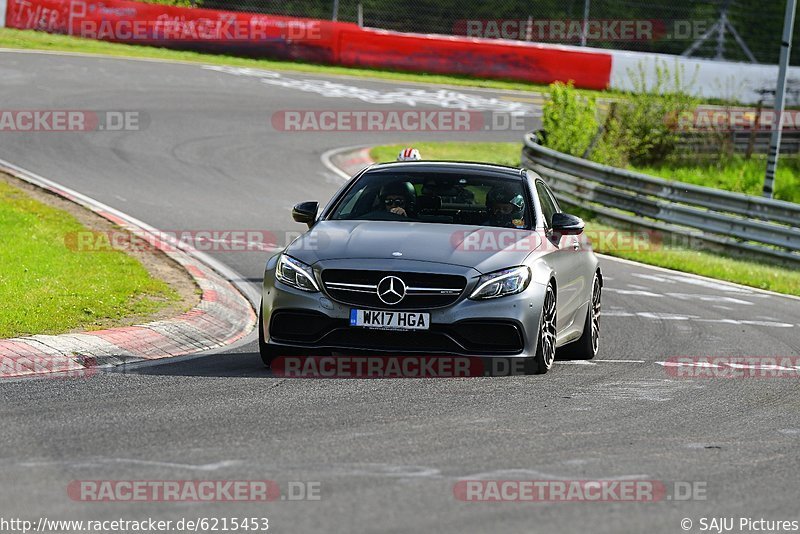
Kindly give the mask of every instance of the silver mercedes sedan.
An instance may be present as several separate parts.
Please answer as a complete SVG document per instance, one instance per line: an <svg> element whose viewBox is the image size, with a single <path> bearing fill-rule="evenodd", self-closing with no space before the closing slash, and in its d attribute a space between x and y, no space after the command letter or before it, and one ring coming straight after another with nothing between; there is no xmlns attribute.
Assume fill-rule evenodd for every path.
<svg viewBox="0 0 800 534"><path fill-rule="evenodd" d="M529 170L478 163L448 162L406 162L370 165L347 182L320 212L317 202L303 202L293 207L293 220L307 224L309 229L266 263L259 320L260 353L266 366L282 355L338 355L352 353L452 355L512 359L528 373L545 373L552 367L557 354L574 359L591 359L597 354L603 277L580 218L562 212L552 192L539 176Z"/></svg>

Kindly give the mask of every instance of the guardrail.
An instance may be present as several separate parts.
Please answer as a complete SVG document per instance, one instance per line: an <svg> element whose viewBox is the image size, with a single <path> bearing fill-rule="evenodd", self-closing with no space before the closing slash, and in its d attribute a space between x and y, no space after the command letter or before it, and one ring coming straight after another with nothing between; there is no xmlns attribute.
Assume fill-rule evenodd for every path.
<svg viewBox="0 0 800 534"><path fill-rule="evenodd" d="M765 130L754 132L744 130L739 131L716 133L684 133L678 140L677 152L684 153L711 155L717 154L722 150L731 150L735 153L745 154L751 151L755 154L768 154L771 137L771 131ZM781 154L800 154L800 131L794 130L786 130L782 133L781 146Z"/></svg>
<svg viewBox="0 0 800 534"><path fill-rule="evenodd" d="M522 158L523 165L541 175L549 184L559 200L588 209L616 222L648 228L704 242L714 248L723 248L734 252L765 257L796 265L800 263L800 204L768 199L677 182L607 166L555 151L537 144L534 135L530 133L525 136Z"/></svg>

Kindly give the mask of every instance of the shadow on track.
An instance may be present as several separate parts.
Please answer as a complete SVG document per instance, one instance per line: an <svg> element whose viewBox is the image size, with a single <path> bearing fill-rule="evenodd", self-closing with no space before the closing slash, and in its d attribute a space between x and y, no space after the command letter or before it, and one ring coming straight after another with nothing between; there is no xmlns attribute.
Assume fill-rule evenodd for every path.
<svg viewBox="0 0 800 534"><path fill-rule="evenodd" d="M122 365L107 372L111 373L168 376L206 377L235 377L258 378L274 378L270 370L264 366L258 353L248 351L239 353L215 354L176 361L172 362L166 361L162 363L140 366L133 364L128 366Z"/></svg>
<svg viewBox="0 0 800 534"><path fill-rule="evenodd" d="M182 357L172 360L155 360L151 362L123 365L107 370L108 374L127 374L161 376L214 377L229 377L271 379L283 379L283 376L275 376L271 370L264 367L254 342L241 347L241 352L234 352ZM506 372L499 373L489 371L488 376L505 376ZM568 361L572 358L557 355L557 361ZM486 362L485 367L488 371L492 366ZM487 376L482 372L477 376ZM380 379L375 376L368 379Z"/></svg>

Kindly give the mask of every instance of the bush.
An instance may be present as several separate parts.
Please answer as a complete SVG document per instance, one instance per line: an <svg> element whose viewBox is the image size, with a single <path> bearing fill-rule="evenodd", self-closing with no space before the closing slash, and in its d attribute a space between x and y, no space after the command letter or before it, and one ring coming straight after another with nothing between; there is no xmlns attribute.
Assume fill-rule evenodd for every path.
<svg viewBox="0 0 800 534"><path fill-rule="evenodd" d="M686 84L684 68L676 64L676 68L671 72L666 63L656 60L654 66L655 80L652 86L648 84L646 68L641 62L636 71L628 71L633 87L632 91L625 94L625 99L619 103L616 115L613 120L619 122L619 128L625 130L624 139L628 160L635 165L647 165L665 161L668 156L674 152L680 136L677 128L679 117L695 108L698 103L697 99L689 95L690 84Z"/></svg>
<svg viewBox="0 0 800 534"><path fill-rule="evenodd" d="M544 144L548 147L558 151L576 156L583 156L595 135L598 128L596 104L594 98L581 96L570 81L568 84L557 82L550 85L550 98L544 103L543 118L543 128L545 132Z"/></svg>
<svg viewBox="0 0 800 534"><path fill-rule="evenodd" d="M696 107L698 100L690 96L683 69L679 66L672 72L664 62L656 61L654 65L655 81L649 85L646 67L641 63L637 70L629 73L633 89L609 105L601 127L597 119L597 108L595 99L581 96L571 84L555 83L550 86L550 98L544 105L543 127L546 135L544 145L555 150L617 167L624 167L631 163L635 165L651 165L663 162L675 151L680 135L677 127L679 118Z"/></svg>
<svg viewBox="0 0 800 534"><path fill-rule="evenodd" d="M603 131L589 155L588 158L593 161L604 164L622 168L627 166L629 162L629 156L627 148L630 144L630 131L624 127L619 119L618 112L619 103L611 102L603 126Z"/></svg>

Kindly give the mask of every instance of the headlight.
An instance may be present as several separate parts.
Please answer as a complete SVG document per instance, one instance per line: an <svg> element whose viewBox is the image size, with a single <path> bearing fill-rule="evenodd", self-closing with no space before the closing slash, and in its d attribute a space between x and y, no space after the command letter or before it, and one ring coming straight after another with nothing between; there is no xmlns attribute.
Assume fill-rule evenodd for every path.
<svg viewBox="0 0 800 534"><path fill-rule="evenodd" d="M484 275L480 277L477 287L468 298L473 299L491 299L522 292L526 289L531 279L531 270L526 266L520 266Z"/></svg>
<svg viewBox="0 0 800 534"><path fill-rule="evenodd" d="M276 279L290 286L304 291L313 292L319 292L319 287L315 279L311 267L297 260L282 254L278 260L275 271Z"/></svg>

